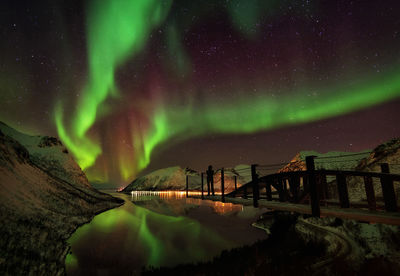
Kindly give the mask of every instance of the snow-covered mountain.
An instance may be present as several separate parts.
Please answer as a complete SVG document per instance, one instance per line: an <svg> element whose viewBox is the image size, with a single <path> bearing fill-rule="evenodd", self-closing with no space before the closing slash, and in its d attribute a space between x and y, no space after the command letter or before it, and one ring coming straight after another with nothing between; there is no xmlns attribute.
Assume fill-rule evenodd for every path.
<svg viewBox="0 0 400 276"><path fill-rule="evenodd" d="M30 136L21 133L0 122L0 218L2 225L0 229L0 274L23 275L28 271L32 274L45 275L64 275L64 260L69 248L65 241L78 226L91 220L94 215L104 210L120 205L120 200L99 192L90 186L84 174L58 139L52 137Z"/></svg>
<svg viewBox="0 0 400 276"><path fill-rule="evenodd" d="M43 170L70 183L77 185L84 185L91 189L91 187L85 174L74 160L71 154L69 154L67 149L62 145L61 141L54 137L44 136L34 136L23 134L1 122L0 123L0 130L6 135L14 139L26 148L29 153L30 159L32 162Z"/></svg>
<svg viewBox="0 0 400 276"><path fill-rule="evenodd" d="M390 172L396 174L400 174L400 138L395 138L391 140L378 146L365 158L360 161L356 168L357 170L366 171L381 172L380 163L388 163L389 165Z"/></svg>
<svg viewBox="0 0 400 276"><path fill-rule="evenodd" d="M189 189L198 189L201 184L201 180L199 174L196 172L187 168L183 169L177 165L173 167L165 168L154 171L144 176L137 178L121 191L128 192L138 190L184 190L186 187L186 175L190 176L189 177Z"/></svg>
<svg viewBox="0 0 400 276"><path fill-rule="evenodd" d="M188 168L184 169L178 166L174 167L164 168L152 172L136 179L121 191L124 192L145 190L186 190L186 175L189 175L189 190L201 190L201 174L198 172ZM228 168L224 169L225 185L225 191L229 192L234 190L234 176L237 176L237 183L238 187L250 181L251 180L250 169L250 165L239 165L233 168ZM221 186L220 182L221 176L221 170L219 169L214 171L214 191L221 191ZM206 191L207 184L206 175L204 175L204 188Z"/></svg>
<svg viewBox="0 0 400 276"><path fill-rule="evenodd" d="M306 165L305 160L307 156L315 156L315 169L343 170L380 171L380 163L385 162L389 164L392 173L400 173L400 139L393 139L387 143L380 145L372 151L367 150L359 152L345 152L333 151L325 153L321 153L314 151L302 151L295 155L293 159L286 165L281 168L275 167L263 169L262 167L257 168L257 172L260 176L277 172L284 172L302 170L306 170ZM189 190L201 190L201 184L200 173L189 169L183 169L177 166L158 170L136 179L122 191L127 192L138 190L185 190L186 184L186 175L189 175ZM237 176L237 183L238 187L251 181L251 170L249 165L239 165L233 168L224 168L225 184L225 192L228 193L234 190L234 177ZM349 196L351 201L365 201L365 194L362 179L348 177L348 184ZM214 188L217 192L221 191L221 169L214 169ZM335 182L335 177L329 175L327 178L331 195L337 198L337 188ZM378 198L382 196L379 180L374 179L375 192ZM204 189L206 189L206 176L204 176ZM396 188L400 194L400 188Z"/></svg>
<svg viewBox="0 0 400 276"><path fill-rule="evenodd" d="M291 171L306 170L306 164L305 160L307 156L315 156L314 160L316 169L339 170L353 170L359 165L359 160L368 156L370 151L367 150L359 152L345 152L333 151L325 153L321 153L314 151L302 151L296 154L289 163L279 170L279 172L286 172Z"/></svg>
<svg viewBox="0 0 400 276"><path fill-rule="evenodd" d="M378 146L373 151L351 152L340 152L334 151L322 154L314 151L303 151L297 154L289 163L279 170L279 172L295 171L300 170L306 170L306 165L305 160L306 156L315 155L315 165L316 169L347 170L369 171L380 172L381 170L380 163L389 163L390 172L396 174L400 174L400 139L396 138L389 141ZM350 202L366 202L366 194L364 184L364 180L360 177L347 177L348 189ZM335 177L327 176L330 197L337 198L338 195ZM378 202L383 200L381 183L379 179L373 177L373 182L375 195ZM396 194L400 205L400 188L395 182Z"/></svg>

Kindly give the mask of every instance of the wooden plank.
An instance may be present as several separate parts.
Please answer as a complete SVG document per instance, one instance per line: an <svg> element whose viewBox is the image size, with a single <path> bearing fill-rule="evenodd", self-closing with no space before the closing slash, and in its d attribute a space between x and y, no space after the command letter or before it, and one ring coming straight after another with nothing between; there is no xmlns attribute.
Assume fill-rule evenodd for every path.
<svg viewBox="0 0 400 276"><path fill-rule="evenodd" d="M364 182L367 199L368 205L370 210L376 210L376 200L374 190L372 177L364 176Z"/></svg>

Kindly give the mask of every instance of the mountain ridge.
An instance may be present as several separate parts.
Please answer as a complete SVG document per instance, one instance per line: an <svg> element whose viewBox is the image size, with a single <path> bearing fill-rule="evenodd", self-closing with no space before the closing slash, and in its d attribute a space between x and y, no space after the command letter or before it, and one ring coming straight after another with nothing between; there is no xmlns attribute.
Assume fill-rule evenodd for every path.
<svg viewBox="0 0 400 276"><path fill-rule="evenodd" d="M33 274L40 274L61 275L65 274L65 259L69 249L66 240L76 228L92 219L95 214L120 205L122 201L100 192L91 187L82 171L65 149L57 138L25 135L2 123L0 123L0 217L2 224L0 231L0 274L23 275L28 271Z"/></svg>

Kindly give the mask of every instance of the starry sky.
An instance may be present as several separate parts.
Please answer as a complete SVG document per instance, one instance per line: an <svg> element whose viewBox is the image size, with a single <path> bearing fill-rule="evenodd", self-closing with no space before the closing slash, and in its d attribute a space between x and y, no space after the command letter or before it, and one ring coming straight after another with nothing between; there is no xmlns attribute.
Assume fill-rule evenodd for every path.
<svg viewBox="0 0 400 276"><path fill-rule="evenodd" d="M0 10L0 120L27 133L58 136L93 182L120 187L142 174L160 168L177 165L203 170L210 164L216 167L255 163L264 164L288 161L300 150L333 151L357 151L374 148L378 144L400 135L400 4L396 1L368 1L212 0L170 0L12 1L4 0Z"/></svg>

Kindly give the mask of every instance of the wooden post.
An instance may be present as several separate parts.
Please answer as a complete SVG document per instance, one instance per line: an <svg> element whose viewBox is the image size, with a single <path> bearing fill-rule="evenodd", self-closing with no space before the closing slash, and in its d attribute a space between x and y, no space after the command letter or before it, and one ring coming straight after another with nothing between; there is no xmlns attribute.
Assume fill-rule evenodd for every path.
<svg viewBox="0 0 400 276"><path fill-rule="evenodd" d="M214 173L212 169L212 165L208 166L207 173L207 184L208 192L208 196L210 196L210 192L211 192L213 196L214 194L214 183L213 181Z"/></svg>
<svg viewBox="0 0 400 276"><path fill-rule="evenodd" d="M204 197L204 174L205 173L201 172L201 198L203 201Z"/></svg>
<svg viewBox="0 0 400 276"><path fill-rule="evenodd" d="M272 201L272 197L271 184L270 180L267 179L266 186L266 197L268 201Z"/></svg>
<svg viewBox="0 0 400 276"><path fill-rule="evenodd" d="M283 181L279 176L276 180L277 184L276 187L278 191L279 200L280 202L284 202L285 200L285 198L283 190Z"/></svg>
<svg viewBox="0 0 400 276"><path fill-rule="evenodd" d="M303 191L307 193L309 192L309 185L307 175L305 175L302 177L303 185Z"/></svg>
<svg viewBox="0 0 400 276"><path fill-rule="evenodd" d="M190 176L186 175L186 198L188 198L188 192L189 186L188 177Z"/></svg>
<svg viewBox="0 0 400 276"><path fill-rule="evenodd" d="M256 172L256 164L252 164L251 167L252 181L253 199L253 205L254 207L258 207L259 192L258 177L257 173Z"/></svg>
<svg viewBox="0 0 400 276"><path fill-rule="evenodd" d="M221 171L221 201L224 202L225 202L224 189L224 168L222 168Z"/></svg>
<svg viewBox="0 0 400 276"><path fill-rule="evenodd" d="M244 185L243 188L243 198L246 199L247 199L247 185Z"/></svg>
<svg viewBox="0 0 400 276"><path fill-rule="evenodd" d="M338 191L340 203L341 208L349 208L350 206L348 194L347 184L346 181L346 176L342 173L340 173L336 175L336 178Z"/></svg>
<svg viewBox="0 0 400 276"><path fill-rule="evenodd" d="M320 195L322 199L326 200L327 198L328 200L328 190L326 174L325 173L321 173L319 176L319 182L321 189Z"/></svg>
<svg viewBox="0 0 400 276"><path fill-rule="evenodd" d="M234 178L235 190L235 192L237 192L237 177L235 174Z"/></svg>
<svg viewBox="0 0 400 276"><path fill-rule="evenodd" d="M293 196L293 202L296 203L298 202L299 198L298 199L299 195L300 179L300 177L296 175L293 176L289 178L289 182L290 190Z"/></svg>
<svg viewBox="0 0 400 276"><path fill-rule="evenodd" d="M374 190L372 177L364 176L364 182L367 199L368 205L370 210L376 210L376 202Z"/></svg>
<svg viewBox="0 0 400 276"><path fill-rule="evenodd" d="M206 181L207 179L207 195L210 196L210 182L211 182L208 175L208 171L206 171L207 177Z"/></svg>
<svg viewBox="0 0 400 276"><path fill-rule="evenodd" d="M285 179L280 180L282 181L283 193L283 197L284 201L287 201L288 199L288 193L287 184L287 180Z"/></svg>
<svg viewBox="0 0 400 276"><path fill-rule="evenodd" d="M391 212L397 212L397 205L395 192L393 184L393 180L388 176L383 175L380 179L382 187L382 191L385 204L385 210ZM383 163L382 165L381 163L381 172L384 173L390 173L389 169L389 165L387 163Z"/></svg>
<svg viewBox="0 0 400 276"><path fill-rule="evenodd" d="M211 169L210 173L211 177L211 191L213 197L215 195L214 184L214 171L212 170L212 166Z"/></svg>
<svg viewBox="0 0 400 276"><path fill-rule="evenodd" d="M306 159L306 164L308 175L307 173L308 185L310 190L311 206L312 212L312 216L316 217L320 217L320 211L319 198L317 185L316 181L315 170L314 157L316 156L307 156Z"/></svg>

